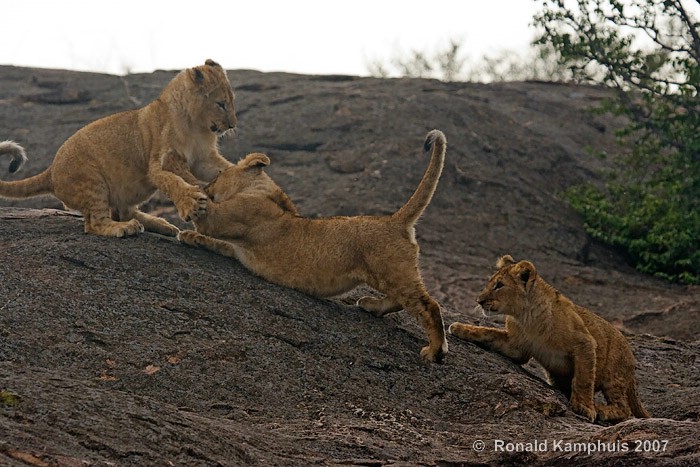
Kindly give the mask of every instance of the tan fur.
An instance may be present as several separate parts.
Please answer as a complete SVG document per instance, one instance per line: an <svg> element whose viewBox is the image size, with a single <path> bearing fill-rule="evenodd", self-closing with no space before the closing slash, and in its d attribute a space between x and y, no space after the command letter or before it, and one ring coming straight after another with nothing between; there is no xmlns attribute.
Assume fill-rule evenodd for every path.
<svg viewBox="0 0 700 467"><path fill-rule="evenodd" d="M84 127L69 138L59 149L52 164L42 173L20 181L0 182L0 197L23 198L52 193L68 208L79 210L83 213L86 232L117 237L135 234L145 229L174 236L178 229L164 220L139 211L137 207L159 189L176 204L179 215L185 220L194 219L206 210L207 196L196 184L198 179L209 181L232 164L220 155L217 148L217 137L232 129L236 123L233 92L225 72L217 62L208 59L204 65L182 71L164 89L159 98L142 108L107 116ZM11 142L0 143L0 154L13 154L10 171L17 170L25 158L21 147Z"/></svg>
<svg viewBox="0 0 700 467"><path fill-rule="evenodd" d="M592 420L617 421L631 416L650 417L638 397L635 375L635 360L629 345L624 336L605 320L589 310L573 303L540 277L533 264L527 261L515 262L511 256L506 255L498 260L496 272L476 300L484 310L507 315L505 329L482 327L454 322L449 328L449 333L495 351L521 364L526 363L532 356L548 371L551 383L569 397L574 411ZM608 404L594 404L594 391L601 390Z"/></svg>
<svg viewBox="0 0 700 467"><path fill-rule="evenodd" d="M261 169L270 163L265 154L251 154L224 172L205 189L211 198L206 215L195 220L196 231L182 231L178 237L184 243L201 246L223 255L234 257L246 267L269 281L296 289L315 296L324 297L339 295L365 283L385 294L384 298L363 297L357 305L378 316L405 309L421 321L428 334L429 344L421 350L421 357L427 361L441 361L448 350L440 307L429 295L423 283L418 266L419 248L415 240L414 225L432 198L444 164L446 141L441 131L434 130L427 135L425 150L432 150L431 160L422 181L409 201L393 215L380 217L365 216L312 219L301 217L289 197Z"/></svg>

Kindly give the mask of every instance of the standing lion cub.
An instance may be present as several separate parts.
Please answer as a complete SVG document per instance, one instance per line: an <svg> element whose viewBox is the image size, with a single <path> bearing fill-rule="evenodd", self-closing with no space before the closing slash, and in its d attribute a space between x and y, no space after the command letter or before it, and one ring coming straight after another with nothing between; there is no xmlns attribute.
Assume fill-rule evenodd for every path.
<svg viewBox="0 0 700 467"><path fill-rule="evenodd" d="M427 331L429 344L420 351L423 360L441 362L448 350L440 306L426 291L418 267L419 248L415 239L414 226L433 196L444 164L446 140L442 132L434 130L428 133L424 146L426 151L433 149L430 163L418 187L406 204L391 216L365 216L312 219L300 217L294 204L282 190L262 169L271 163L265 154L250 154L234 166L227 169L205 189L211 199L205 215L194 220L197 231L181 231L177 237L184 243L209 249L217 253L238 259L245 267L269 281L296 289L314 296L325 297L339 295L365 283L386 295L382 298L364 297L357 302L359 306L377 316L405 309L418 319Z"/></svg>
<svg viewBox="0 0 700 467"><path fill-rule="evenodd" d="M79 210L84 216L85 232L106 236L121 237L136 234L145 229L167 235L176 235L178 229L164 220L139 211L137 207L159 189L176 204L179 215L185 220L194 219L206 209L207 197L197 185L197 179L211 181L219 172L232 164L220 155L217 149L217 138L236 126L233 92L223 67L211 60L206 60L204 65L182 71L164 89L157 99L144 107L107 116L80 129L60 147L52 163L44 172L26 179L12 182L0 181L0 197L23 198L53 193L68 208ZM8 170L15 173L26 160L24 149L12 141L0 142L0 154L10 154L14 157Z"/></svg>
<svg viewBox="0 0 700 467"><path fill-rule="evenodd" d="M533 356L547 370L551 383L570 398L573 410L591 420L616 421L627 418L631 415L643 418L650 417L639 399L636 386L634 357L624 336L605 320L587 309L573 303L540 277L533 264L527 261L515 262L511 256L505 255L495 264L498 269L476 300L484 310L507 315L505 329L485 327L454 323L448 328L451 334L493 350L523 365ZM608 405L594 403L594 393L598 390L602 391Z"/></svg>

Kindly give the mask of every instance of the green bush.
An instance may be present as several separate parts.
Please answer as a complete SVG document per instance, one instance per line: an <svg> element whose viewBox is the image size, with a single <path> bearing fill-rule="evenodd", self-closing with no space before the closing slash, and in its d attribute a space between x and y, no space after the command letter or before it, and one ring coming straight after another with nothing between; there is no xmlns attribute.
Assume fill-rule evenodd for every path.
<svg viewBox="0 0 700 467"><path fill-rule="evenodd" d="M700 26L682 0L640 0L624 2L613 0L543 0L543 10L534 19L541 32L537 42L554 46L562 63L579 79L605 84L615 90L615 97L606 102L600 110L626 116L630 125L618 134L623 150L615 159L615 167L603 187L590 185L571 188L566 194L573 207L583 215L586 229L592 237L623 248L639 270L675 281L700 284L700 67Z"/></svg>

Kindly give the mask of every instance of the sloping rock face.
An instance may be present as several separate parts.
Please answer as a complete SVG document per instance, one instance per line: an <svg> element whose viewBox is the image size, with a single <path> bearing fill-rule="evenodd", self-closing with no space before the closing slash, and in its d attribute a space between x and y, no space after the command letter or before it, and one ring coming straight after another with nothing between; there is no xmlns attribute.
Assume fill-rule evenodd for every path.
<svg viewBox="0 0 700 467"><path fill-rule="evenodd" d="M520 367L495 354L452 338L445 365L422 365L417 354L426 337L417 322L403 311L378 320L351 305L366 289L332 300L320 300L259 280L234 261L151 234L125 239L107 239L83 234L81 218L49 208L61 208L53 197L1 202L0 221L0 462L4 465L416 465L561 464L572 465L696 465L700 460L700 344L697 337L699 288L669 284L634 272L619 254L588 240L576 215L557 195L565 186L595 179L607 161L589 155L587 150L615 153L613 132L621 122L585 111L606 95L601 89L538 83L484 85L403 79L393 80L230 71L237 94L239 132L221 141L221 150L233 161L252 151L266 152L273 161L268 171L308 216L391 213L410 197L428 161L420 149L425 132L438 127L449 137L447 164L434 199L417 228L427 289L444 305L445 322L494 323L471 312L475 299L501 253L532 260L546 279L579 304L592 308L625 331L637 358L641 398L655 418L606 426L591 424L573 414L565 398L545 383L536 364ZM173 72L118 77L60 71L0 67L0 138L12 138L27 148L30 161L20 173L3 179L23 178L46 168L61 143L81 126L102 116L144 104L156 97ZM177 222L171 203L158 195L144 207Z"/></svg>

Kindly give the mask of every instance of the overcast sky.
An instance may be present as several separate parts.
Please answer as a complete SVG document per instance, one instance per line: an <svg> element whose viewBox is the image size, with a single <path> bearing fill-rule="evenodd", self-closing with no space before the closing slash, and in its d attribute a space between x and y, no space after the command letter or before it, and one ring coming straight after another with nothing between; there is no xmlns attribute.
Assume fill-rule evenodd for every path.
<svg viewBox="0 0 700 467"><path fill-rule="evenodd" d="M355 0L342 2L330 0L207 0L171 1L151 0L92 1L82 0L15 0L3 2L2 41L0 48L0 64L104 72L119 74L130 72L149 72L155 69L181 69L202 63L207 58L213 58L228 69L254 69L262 71L283 71L310 74L340 74L367 75L367 62L374 60L388 61L390 57L418 50L431 52L448 47L450 39L461 40L465 56L474 59L506 49L525 53L535 33L529 25L539 3L531 0Z"/></svg>

